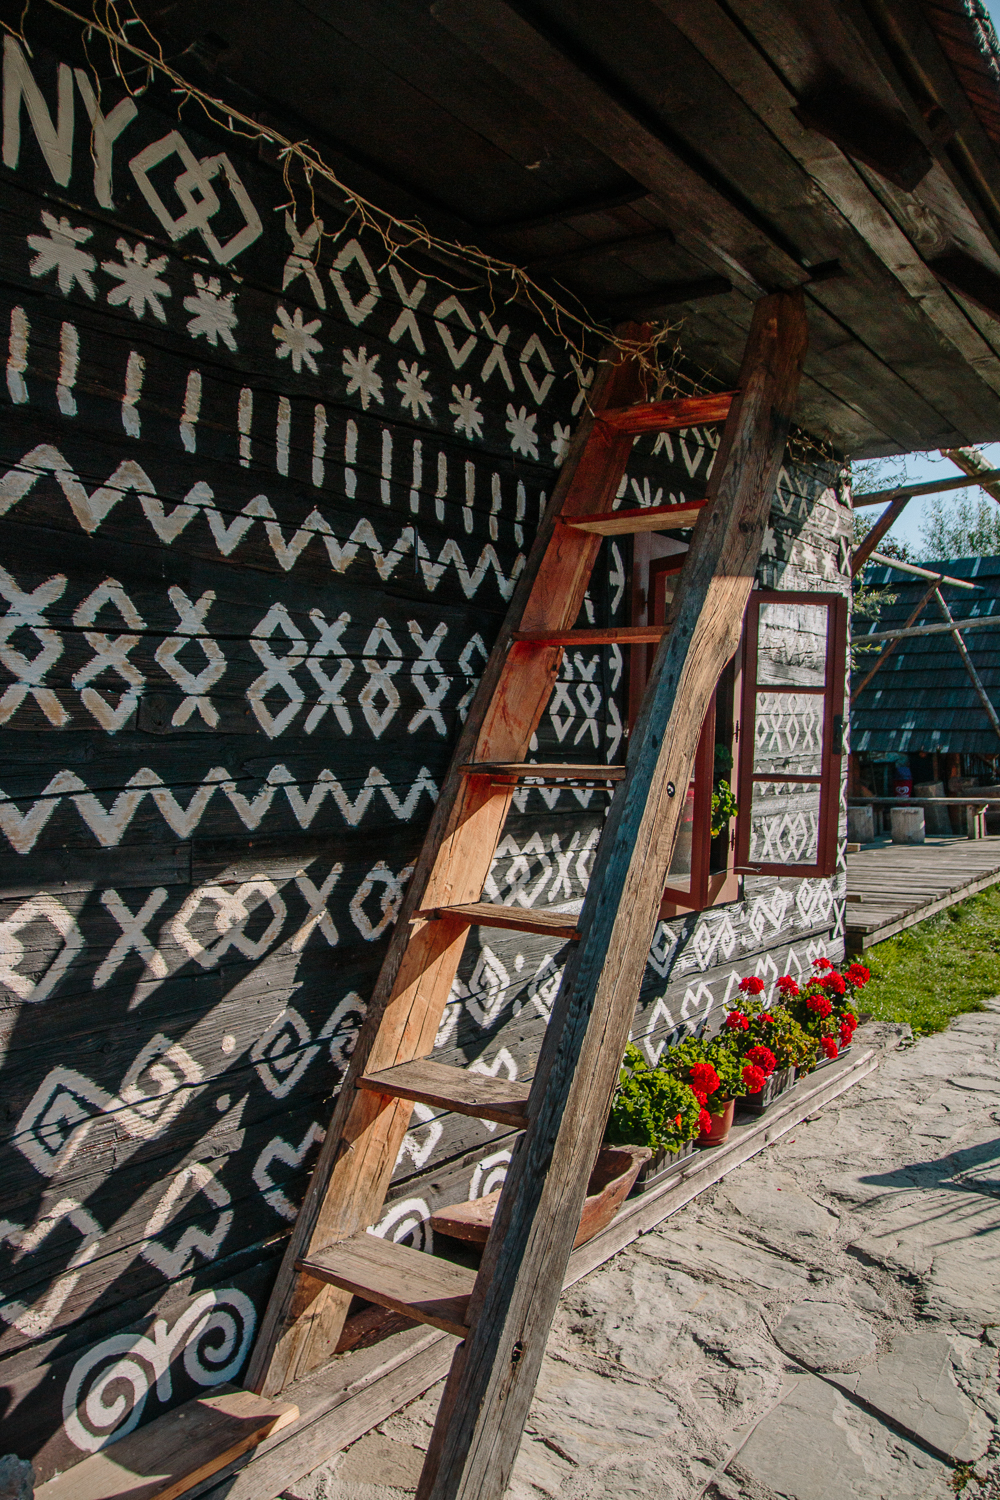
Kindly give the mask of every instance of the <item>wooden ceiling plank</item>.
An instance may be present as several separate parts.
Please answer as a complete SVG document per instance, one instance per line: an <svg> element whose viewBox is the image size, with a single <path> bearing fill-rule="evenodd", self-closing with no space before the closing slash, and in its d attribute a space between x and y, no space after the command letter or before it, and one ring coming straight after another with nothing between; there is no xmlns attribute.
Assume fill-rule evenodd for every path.
<svg viewBox="0 0 1000 1500"><path fill-rule="evenodd" d="M720 274L735 273L740 280L762 290L764 283L798 285L808 276L801 266L738 207L679 155L667 132L655 130L636 115L635 108L610 92L607 85L575 62L503 0L436 0L431 12L450 31L524 91L558 111L584 135L676 212L679 243L694 243Z"/></svg>
<svg viewBox="0 0 1000 1500"><path fill-rule="evenodd" d="M735 0L734 7L742 24L742 30L714 0L653 0L705 53L716 69L745 97L751 100L762 121L809 173L844 220L977 375L994 392L1000 395L1000 360L926 266L892 216L872 192L862 172L824 137L804 129L791 112L798 99L777 71L787 55L774 38L784 19L777 8L760 0ZM821 289L825 297L841 284L834 282Z"/></svg>

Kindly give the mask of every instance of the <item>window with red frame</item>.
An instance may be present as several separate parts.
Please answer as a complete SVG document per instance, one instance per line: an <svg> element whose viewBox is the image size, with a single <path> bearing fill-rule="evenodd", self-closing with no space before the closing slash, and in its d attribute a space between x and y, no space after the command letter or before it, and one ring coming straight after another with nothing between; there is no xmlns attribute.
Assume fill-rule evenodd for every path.
<svg viewBox="0 0 1000 1500"><path fill-rule="evenodd" d="M844 596L834 594L753 592L747 610L742 649L723 672L704 722L661 908L663 918L738 899L741 873L824 876L834 872L840 791L847 615ZM633 623L664 623L684 553L661 550L665 538L649 537L636 551L633 579ZM629 719L634 722L656 647L632 649ZM725 818L726 791L736 793L736 816Z"/></svg>
<svg viewBox="0 0 1000 1500"><path fill-rule="evenodd" d="M837 593L752 593L745 620L736 853L736 870L746 873L820 877L835 873L844 729L844 700L847 635L847 600Z"/></svg>

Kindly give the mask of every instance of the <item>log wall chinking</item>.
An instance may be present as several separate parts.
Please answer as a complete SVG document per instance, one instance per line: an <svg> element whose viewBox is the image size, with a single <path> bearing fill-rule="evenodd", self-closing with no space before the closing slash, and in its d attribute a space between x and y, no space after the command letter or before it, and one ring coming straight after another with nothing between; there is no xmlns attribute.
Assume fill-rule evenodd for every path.
<svg viewBox="0 0 1000 1500"><path fill-rule="evenodd" d="M0 320L6 341L0 469L0 744L0 974L2 1138L0 1352L7 1450L33 1458L41 1480L202 1389L240 1374L459 727L560 463L593 366L575 364L539 317L418 259L388 261L381 241L321 202L326 237L288 208L285 184L242 145L94 81L79 59L27 53L6 36ZM652 1057L679 1027L709 1024L741 971L773 976L837 943L839 881L748 880L740 903L659 927L635 1026ZM542 937L473 932L435 1055L496 1074L529 1076L563 955ZM581 901L608 800L601 790L521 790L516 797L485 897L559 910ZM426 1217L436 1203L483 1194L501 1182L511 1143L502 1128L417 1107L379 1232L429 1245ZM845 587L842 516L830 466L788 465L777 488L761 580L766 587ZM624 754L622 653L569 651L537 739L541 752L610 763ZM701 493L717 437L693 430L638 442L621 498L642 506ZM600 625L625 620L629 548L609 540L593 579L584 617Z"/></svg>

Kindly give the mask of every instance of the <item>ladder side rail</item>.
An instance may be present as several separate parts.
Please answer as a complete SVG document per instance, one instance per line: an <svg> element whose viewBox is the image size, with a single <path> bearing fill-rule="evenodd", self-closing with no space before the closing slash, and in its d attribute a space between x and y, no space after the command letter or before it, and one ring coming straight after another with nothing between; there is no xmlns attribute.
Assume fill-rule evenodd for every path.
<svg viewBox="0 0 1000 1500"><path fill-rule="evenodd" d="M706 709L720 672L736 650L782 457L808 338L801 293L777 293L756 305L740 378L741 396L731 410L713 472L711 501L697 524L628 754L626 780L609 813L581 917L582 942L566 966L529 1099L529 1124L507 1176L469 1310L471 1335L456 1352L418 1490L418 1500L500 1500L517 1454L586 1190L624 1051L683 805L677 789L687 786Z"/></svg>
<svg viewBox="0 0 1000 1500"><path fill-rule="evenodd" d="M325 1138L266 1309L245 1380L247 1388L271 1396L330 1357L347 1314L351 1297L296 1269L299 1259L364 1228L377 1218L412 1111L412 1103L355 1089L357 1077L430 1052L469 929L458 919L412 922L413 913L428 906L478 900L514 789L496 790L489 778L464 775L460 768L469 761L522 759L553 688L563 650L512 643L527 611L544 624L563 625L570 608L577 617L601 538L557 528L556 519L570 496L575 512L606 509L612 501L633 444L631 437L595 432L596 414L605 406L623 407L644 396L643 375L636 361L620 356L601 368L466 719L399 915ZM640 337L645 330L628 325L621 334ZM559 568L552 568L549 553L557 544Z"/></svg>

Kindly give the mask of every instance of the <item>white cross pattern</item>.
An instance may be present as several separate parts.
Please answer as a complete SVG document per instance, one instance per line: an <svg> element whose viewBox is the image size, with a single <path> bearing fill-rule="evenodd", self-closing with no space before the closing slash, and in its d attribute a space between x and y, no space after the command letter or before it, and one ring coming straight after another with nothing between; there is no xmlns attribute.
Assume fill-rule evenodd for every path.
<svg viewBox="0 0 1000 1500"><path fill-rule="evenodd" d="M112 733L127 724L138 704L138 690L144 685L145 677L127 656L140 642L139 634L121 634L113 638L104 633L84 630L84 637L96 655L75 673L72 683L80 692L82 702L105 729ZM74 610L73 623L78 627L93 624L106 604L112 604L117 608L125 624L134 631L144 628L145 622L117 579L107 578ZM86 685L107 671L116 672L127 685L115 704Z"/></svg>
<svg viewBox="0 0 1000 1500"><path fill-rule="evenodd" d="M225 673L227 663L219 645L207 635L206 616L217 595L211 590L205 591L197 601L192 601L178 586L171 586L168 591L171 602L178 613L180 633L166 639L156 648L155 659L164 671L168 673L186 695L172 716L171 725L181 726L196 712L212 728L218 725L219 715L208 694ZM206 665L195 675L177 659L177 653L189 645L195 639L206 657Z"/></svg>
<svg viewBox="0 0 1000 1500"><path fill-rule="evenodd" d="M21 590L11 575L0 565L0 593L11 605L0 622L0 661L16 680L5 689L0 699L0 723L6 723L30 694L53 727L63 727L69 720L69 715L60 703L55 692L44 686L44 678L62 654L64 648L60 634L46 625L43 616L46 609L60 599L68 582L64 575L54 575L29 592ZM33 634L41 649L32 659L10 644L11 637L20 629L27 629Z"/></svg>

